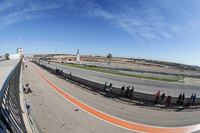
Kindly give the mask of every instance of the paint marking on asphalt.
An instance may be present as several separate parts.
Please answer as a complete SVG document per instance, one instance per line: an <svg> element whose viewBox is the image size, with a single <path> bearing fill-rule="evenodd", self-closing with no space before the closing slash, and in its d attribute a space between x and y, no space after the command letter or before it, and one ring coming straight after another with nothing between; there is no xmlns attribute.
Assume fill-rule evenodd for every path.
<svg viewBox="0 0 200 133"><path fill-rule="evenodd" d="M200 130L200 124L190 126L180 127L161 127L149 126L135 123L126 121L109 115L100 111L97 110L79 101L62 90L53 84L31 65L34 70L38 73L41 78L57 92L69 101L83 110L88 113L102 120L112 124L116 126L120 127L133 131L143 132L156 133L161 133L159 132L168 133L183 133L194 132Z"/></svg>

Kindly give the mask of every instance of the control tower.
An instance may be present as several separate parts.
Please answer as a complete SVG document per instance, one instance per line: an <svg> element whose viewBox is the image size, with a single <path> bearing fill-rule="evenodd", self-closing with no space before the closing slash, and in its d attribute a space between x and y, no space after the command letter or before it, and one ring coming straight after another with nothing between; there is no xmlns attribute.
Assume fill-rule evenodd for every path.
<svg viewBox="0 0 200 133"><path fill-rule="evenodd" d="M21 48L21 37L20 35L19 47L17 49L17 54L23 55L23 48Z"/></svg>
<svg viewBox="0 0 200 133"><path fill-rule="evenodd" d="M78 48L77 53L76 62L80 62L80 59L79 50Z"/></svg>

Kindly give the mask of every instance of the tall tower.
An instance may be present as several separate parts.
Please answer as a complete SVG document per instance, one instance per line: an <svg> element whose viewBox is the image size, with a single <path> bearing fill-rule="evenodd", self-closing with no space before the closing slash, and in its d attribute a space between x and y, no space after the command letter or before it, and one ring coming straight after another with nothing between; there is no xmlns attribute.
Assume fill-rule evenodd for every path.
<svg viewBox="0 0 200 133"><path fill-rule="evenodd" d="M76 62L80 62L80 59L79 50L78 48L77 53Z"/></svg>
<svg viewBox="0 0 200 133"><path fill-rule="evenodd" d="M20 47L21 45L21 35L20 37L19 46L17 49L17 53L21 55L23 55L23 48Z"/></svg>

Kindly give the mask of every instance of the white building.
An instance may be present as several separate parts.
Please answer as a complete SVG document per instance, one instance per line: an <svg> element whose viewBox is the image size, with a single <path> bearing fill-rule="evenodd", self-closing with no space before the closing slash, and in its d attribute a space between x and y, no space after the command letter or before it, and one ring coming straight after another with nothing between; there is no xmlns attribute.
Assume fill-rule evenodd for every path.
<svg viewBox="0 0 200 133"><path fill-rule="evenodd" d="M18 49L17 47L17 53L21 55L23 55L23 48L19 47Z"/></svg>

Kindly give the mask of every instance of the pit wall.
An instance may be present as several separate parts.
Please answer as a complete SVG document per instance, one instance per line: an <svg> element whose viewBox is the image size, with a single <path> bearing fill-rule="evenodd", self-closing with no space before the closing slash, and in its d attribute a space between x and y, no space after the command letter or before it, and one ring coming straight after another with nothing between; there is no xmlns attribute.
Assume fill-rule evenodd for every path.
<svg viewBox="0 0 200 133"><path fill-rule="evenodd" d="M91 81L81 78L77 77L78 76L73 76L73 74L70 78L70 74L64 73L63 72L63 77L71 80L78 83L89 87L93 89L94 90L99 90L103 91L104 89L104 84L102 84ZM149 101L154 102L156 98L156 94L152 95L154 94L149 94L138 92L134 92L134 94L133 98L141 100ZM171 97L171 98L169 102L167 102L168 95L166 95L162 103L163 104L176 104L178 99L178 97ZM36 61L32 61L35 63L39 66L40 66L49 71L56 74L56 70L40 63ZM114 94L116 96L121 96L121 89L119 88L113 87L111 91L111 94ZM183 105L184 104L190 104L190 98L185 98ZM196 105L200 104L200 98L196 98L195 103Z"/></svg>

